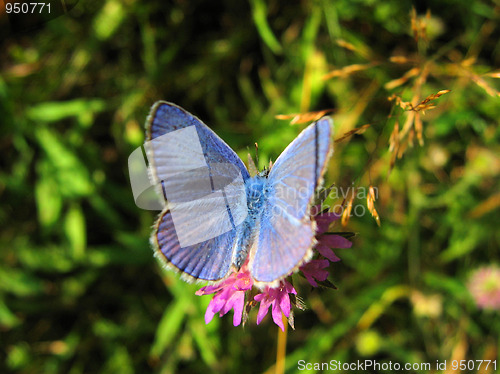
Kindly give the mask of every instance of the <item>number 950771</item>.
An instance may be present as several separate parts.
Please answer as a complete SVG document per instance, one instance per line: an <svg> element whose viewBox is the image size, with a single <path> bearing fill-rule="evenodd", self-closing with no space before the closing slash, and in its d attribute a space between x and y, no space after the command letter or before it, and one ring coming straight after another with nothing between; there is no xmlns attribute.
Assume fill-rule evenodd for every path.
<svg viewBox="0 0 500 374"><path fill-rule="evenodd" d="M44 12L51 13L51 3L25 2L21 3L13 2L15 3L10 2L6 2L5 7L7 14L25 14L42 13Z"/></svg>

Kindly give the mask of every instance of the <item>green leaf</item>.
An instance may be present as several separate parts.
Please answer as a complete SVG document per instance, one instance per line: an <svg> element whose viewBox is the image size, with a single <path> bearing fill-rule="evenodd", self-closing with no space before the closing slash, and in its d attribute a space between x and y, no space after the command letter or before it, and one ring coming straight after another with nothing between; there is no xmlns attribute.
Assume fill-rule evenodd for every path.
<svg viewBox="0 0 500 374"><path fill-rule="evenodd" d="M217 363L217 358L214 345L209 339L207 334L207 330L205 325L199 317L195 319L191 319L191 323L189 323L190 330L204 362L211 367L214 367Z"/></svg>
<svg viewBox="0 0 500 374"><path fill-rule="evenodd" d="M109 246L89 247L85 256L86 261L90 266L101 267L109 264L120 265L132 265L136 266L152 262L153 260L152 252L149 247L147 240L143 240L142 245L135 248L135 250L131 248L125 248L119 245Z"/></svg>
<svg viewBox="0 0 500 374"><path fill-rule="evenodd" d="M426 284L430 287L434 289L445 291L446 294L450 294L454 299L458 300L467 301L469 293L467 289L462 280L452 278L445 275L440 274L428 271L424 275L424 280Z"/></svg>
<svg viewBox="0 0 500 374"><path fill-rule="evenodd" d="M49 178L44 175L38 179L35 188L35 194L37 205L38 219L42 226L51 226L59 219L62 203L61 196L57 184L53 178Z"/></svg>
<svg viewBox="0 0 500 374"><path fill-rule="evenodd" d="M266 2L262 0L251 0L253 20L260 35L265 44L276 54L281 54L282 48L279 42L274 35L272 30L267 20L267 11Z"/></svg>
<svg viewBox="0 0 500 374"><path fill-rule="evenodd" d="M41 280L34 276L19 269L12 269L0 268L0 289L1 289L14 294L18 296L30 296L42 293L43 291L43 284Z"/></svg>
<svg viewBox="0 0 500 374"><path fill-rule="evenodd" d="M63 196L86 196L94 189L87 169L79 159L64 143L58 136L47 128L39 127L35 130L35 134L38 139L49 160L43 160L37 164L39 176L55 179L59 185L59 190Z"/></svg>
<svg viewBox="0 0 500 374"><path fill-rule="evenodd" d="M122 337L126 335L126 330L124 330L122 326L110 320L104 318L100 318L102 319L96 321L93 325L93 333L97 336L103 339L114 339Z"/></svg>
<svg viewBox="0 0 500 374"><path fill-rule="evenodd" d="M484 228L478 225L463 224L463 231L454 230L453 234L450 239L450 244L448 248L442 252L439 256L442 261L448 262L464 256L471 252L478 247L478 243L484 238L485 232Z"/></svg>
<svg viewBox="0 0 500 374"><path fill-rule="evenodd" d="M322 286L323 287L335 290L339 289L332 283L332 282L327 279L324 281L316 281L318 285Z"/></svg>
<svg viewBox="0 0 500 374"><path fill-rule="evenodd" d="M94 20L93 28L97 37L102 40L105 40L111 37L116 31L125 18L126 13L124 7L120 1L114 0L108 0Z"/></svg>
<svg viewBox="0 0 500 374"><path fill-rule="evenodd" d="M3 301L4 300L0 300L0 326L8 328L11 328L16 326L20 324L20 319L13 313L11 311Z"/></svg>
<svg viewBox="0 0 500 374"><path fill-rule="evenodd" d="M105 108L105 101L100 99L77 99L73 100L60 102L45 102L31 107L26 113L28 118L37 122L56 122L69 117L76 117L80 119L82 124L85 124L88 128L88 116L97 112L103 111Z"/></svg>
<svg viewBox="0 0 500 374"><path fill-rule="evenodd" d="M67 272L73 269L76 263L72 261L68 254L67 248L59 247L35 247L28 243L23 245L15 244L18 247L17 254L20 263L30 269L44 271L48 272L63 273Z"/></svg>
<svg viewBox="0 0 500 374"><path fill-rule="evenodd" d="M32 359L29 346L25 342L21 342L9 348L6 362L9 368L13 370L17 370L21 369L27 365Z"/></svg>
<svg viewBox="0 0 500 374"><path fill-rule="evenodd" d="M114 346L113 351L109 359L106 363L104 367L102 372L105 373L134 374L134 366L131 358L126 348L122 345Z"/></svg>
<svg viewBox="0 0 500 374"><path fill-rule="evenodd" d="M182 298L178 299L166 309L156 331L156 336L150 351L151 356L159 356L167 349L177 336L183 322L186 316L186 311L189 306L189 298Z"/></svg>
<svg viewBox="0 0 500 374"><path fill-rule="evenodd" d="M64 224L64 229L67 239L69 240L73 256L76 259L81 259L84 257L84 253L86 244L86 230L85 219L82 211L80 205L73 204L70 208L66 216Z"/></svg>

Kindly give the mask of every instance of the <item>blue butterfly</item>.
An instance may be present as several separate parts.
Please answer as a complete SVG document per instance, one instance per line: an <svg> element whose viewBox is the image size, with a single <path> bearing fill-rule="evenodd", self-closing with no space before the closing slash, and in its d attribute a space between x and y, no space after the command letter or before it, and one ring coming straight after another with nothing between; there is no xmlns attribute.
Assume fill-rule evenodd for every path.
<svg viewBox="0 0 500 374"><path fill-rule="evenodd" d="M200 120L177 105L160 101L153 106L147 121L147 141L153 144L148 151L151 172L154 181L167 203L155 225L151 239L156 256L182 273L187 281L195 279L216 282L225 278L246 264L256 284L261 286L275 284L310 259L315 242L315 223L310 216L310 210L316 190L321 184L326 167L333 150L332 140L333 122L329 117L325 117L307 127L282 153L271 168L251 177L243 162L230 147Z"/></svg>

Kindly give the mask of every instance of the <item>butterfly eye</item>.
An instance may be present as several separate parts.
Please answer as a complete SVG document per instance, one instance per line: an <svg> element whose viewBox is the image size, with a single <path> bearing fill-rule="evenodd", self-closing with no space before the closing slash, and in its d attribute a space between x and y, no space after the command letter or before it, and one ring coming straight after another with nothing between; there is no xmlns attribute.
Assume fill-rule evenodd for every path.
<svg viewBox="0 0 500 374"><path fill-rule="evenodd" d="M271 169L264 168L264 170L262 170L262 171L258 173L258 176L263 178L267 178L269 174L269 170Z"/></svg>

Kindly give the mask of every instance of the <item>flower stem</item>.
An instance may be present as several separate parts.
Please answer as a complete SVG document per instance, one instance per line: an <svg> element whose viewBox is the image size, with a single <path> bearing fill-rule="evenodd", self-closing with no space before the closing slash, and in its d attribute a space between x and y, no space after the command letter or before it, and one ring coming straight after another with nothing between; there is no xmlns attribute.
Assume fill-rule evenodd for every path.
<svg viewBox="0 0 500 374"><path fill-rule="evenodd" d="M277 354L275 370L275 374L284 374L285 370L286 345L287 338L288 324L288 320L283 314L282 316L284 327L284 332L278 327Z"/></svg>

